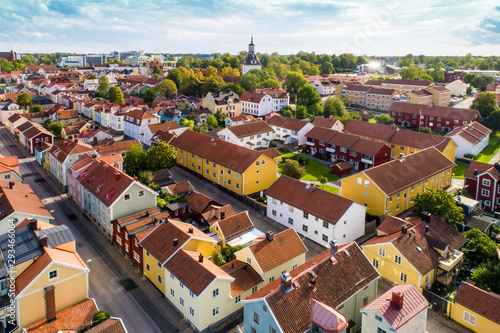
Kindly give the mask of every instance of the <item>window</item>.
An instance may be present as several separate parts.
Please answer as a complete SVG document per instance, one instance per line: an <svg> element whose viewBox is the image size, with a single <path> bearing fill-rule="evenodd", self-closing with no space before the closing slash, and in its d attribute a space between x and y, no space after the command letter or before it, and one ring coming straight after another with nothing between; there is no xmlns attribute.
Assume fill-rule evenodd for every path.
<svg viewBox="0 0 500 333"><path fill-rule="evenodd" d="M217 297L219 294L219 288L217 288L213 290L213 297Z"/></svg>
<svg viewBox="0 0 500 333"><path fill-rule="evenodd" d="M235 304L239 303L241 300L241 295L237 295L235 298Z"/></svg>
<svg viewBox="0 0 500 333"><path fill-rule="evenodd" d="M277 212L276 214L276 210L272 210L272 215L275 216L276 216Z"/></svg>
<svg viewBox="0 0 500 333"><path fill-rule="evenodd" d="M396 209L397 212L400 208L400 204L397 204Z"/></svg>
<svg viewBox="0 0 500 333"><path fill-rule="evenodd" d="M397 194L397 199L400 199L400 193Z"/></svg>
<svg viewBox="0 0 500 333"><path fill-rule="evenodd" d="M256 166L259 166L260 164L260 162L258 161L256 161Z"/></svg>
<svg viewBox="0 0 500 333"><path fill-rule="evenodd" d="M58 270L56 269L57 270L50 271L49 274L49 281L51 281L58 278Z"/></svg>
<svg viewBox="0 0 500 333"><path fill-rule="evenodd" d="M329 223L327 221L323 221L323 227L327 229L329 228Z"/></svg>
<svg viewBox="0 0 500 333"><path fill-rule="evenodd" d="M237 183L235 183L235 188L238 189L239 189L239 184Z"/></svg>
<svg viewBox="0 0 500 333"><path fill-rule="evenodd" d="M289 205L288 210L290 211L288 212L293 212L294 211L294 207Z"/></svg>
<svg viewBox="0 0 500 333"><path fill-rule="evenodd" d="M189 311L190 315L194 317L194 309L190 307Z"/></svg>
<svg viewBox="0 0 500 333"><path fill-rule="evenodd" d="M126 194L124 197L125 202L126 201L130 200L131 197L130 194Z"/></svg>
<svg viewBox="0 0 500 333"><path fill-rule="evenodd" d="M395 255L394 258L394 262L400 265L401 265L401 256Z"/></svg>
<svg viewBox="0 0 500 333"><path fill-rule="evenodd" d="M193 298L194 298L194 294L191 290L190 292L190 297Z"/></svg>
<svg viewBox="0 0 500 333"><path fill-rule="evenodd" d="M291 225L293 225L293 219L292 218L288 218L288 223Z"/></svg>
<svg viewBox="0 0 500 333"><path fill-rule="evenodd" d="M427 275L425 279L425 283L427 286L430 282L430 275Z"/></svg>
<svg viewBox="0 0 500 333"><path fill-rule="evenodd" d="M213 316L217 316L219 313L219 307L215 307L213 310Z"/></svg>
<svg viewBox="0 0 500 333"><path fill-rule="evenodd" d="M160 268L162 267L162 265L159 261L157 262L158 268Z"/></svg>
<svg viewBox="0 0 500 333"><path fill-rule="evenodd" d="M210 170L206 169L206 175L209 175L209 171Z"/></svg>
<svg viewBox="0 0 500 333"><path fill-rule="evenodd" d="M223 175L223 170L220 170L220 174Z"/></svg>
<svg viewBox="0 0 500 333"><path fill-rule="evenodd" d="M303 212L303 217L306 219L308 219L308 213L307 212Z"/></svg>
<svg viewBox="0 0 500 333"><path fill-rule="evenodd" d="M481 192L482 195L487 197L489 196L489 192L491 191L484 189L482 189Z"/></svg>
<svg viewBox="0 0 500 333"><path fill-rule="evenodd" d="M464 321L471 324L471 325L475 326L475 323L476 319L475 315L468 313L470 312L464 311Z"/></svg>
<svg viewBox="0 0 500 333"><path fill-rule="evenodd" d="M146 256L149 257L150 255L148 251L146 251Z"/></svg>
<svg viewBox="0 0 500 333"><path fill-rule="evenodd" d="M150 265L148 264L146 264L146 271L149 272L150 272Z"/></svg>
<svg viewBox="0 0 500 333"><path fill-rule="evenodd" d="M368 187L369 185L369 181L367 180L366 179L364 183L365 187Z"/></svg>
<svg viewBox="0 0 500 333"><path fill-rule="evenodd" d="M372 262L374 267L378 269L379 268L379 264L378 260L374 259L373 258L373 262Z"/></svg>
<svg viewBox="0 0 500 333"><path fill-rule="evenodd" d="M122 245L122 241L121 236L120 238L117 234L116 238L116 242L120 245Z"/></svg>
<svg viewBox="0 0 500 333"><path fill-rule="evenodd" d="M140 263L141 262L139 254L134 251L133 250L133 254L134 260L135 260Z"/></svg>
<svg viewBox="0 0 500 333"><path fill-rule="evenodd" d="M382 318L380 316L376 315L375 314L375 319L380 322L382 322Z"/></svg>
<svg viewBox="0 0 500 333"><path fill-rule="evenodd" d="M213 161L212 166L214 169L215 167L215 163Z"/></svg>
<svg viewBox="0 0 500 333"><path fill-rule="evenodd" d="M173 289L171 287L170 289L170 293L172 297L175 297L175 293Z"/></svg>
<svg viewBox="0 0 500 333"><path fill-rule="evenodd" d="M379 246L379 256L384 257L385 259L386 255L386 250L384 248L380 248Z"/></svg>
<svg viewBox="0 0 500 333"><path fill-rule="evenodd" d="M362 184L362 179L358 177L357 180L357 184L360 185Z"/></svg>
<svg viewBox="0 0 500 333"><path fill-rule="evenodd" d="M238 179L239 179L239 173L236 172L235 174L235 178Z"/></svg>
<svg viewBox="0 0 500 333"><path fill-rule="evenodd" d="M406 274L401 272L400 275L400 280L405 283L407 283L407 276Z"/></svg>
<svg viewBox="0 0 500 333"><path fill-rule="evenodd" d="M181 297L179 300L181 306L184 307L184 301Z"/></svg>
<svg viewBox="0 0 500 333"><path fill-rule="evenodd" d="M228 180L227 182L228 186L231 186L231 180Z"/></svg>
<svg viewBox="0 0 500 333"><path fill-rule="evenodd" d="M251 258L248 258L247 256L247 262L250 266L251 264Z"/></svg>
<svg viewBox="0 0 500 333"><path fill-rule="evenodd" d="M377 327L377 333L385 333L387 332L379 327Z"/></svg>
<svg viewBox="0 0 500 333"><path fill-rule="evenodd" d="M490 186L490 180L488 179L483 179L482 181L482 185L486 186Z"/></svg>
<svg viewBox="0 0 500 333"><path fill-rule="evenodd" d="M252 286L252 293L254 293L258 290L258 286L254 286L253 288Z"/></svg>
<svg viewBox="0 0 500 333"><path fill-rule="evenodd" d="M389 198L389 202L392 202L393 201L393 197L391 195Z"/></svg>
<svg viewBox="0 0 500 333"><path fill-rule="evenodd" d="M255 312L254 313L254 322L258 324L259 324L260 318L259 314Z"/></svg>
<svg viewBox="0 0 500 333"><path fill-rule="evenodd" d="M303 223L302 229L304 232L308 232L308 226L304 224Z"/></svg>
<svg viewBox="0 0 500 333"><path fill-rule="evenodd" d="M261 163L263 164L261 165L265 165L265 160L263 159Z"/></svg>
<svg viewBox="0 0 500 333"><path fill-rule="evenodd" d="M158 283L161 284L162 284L162 275L161 277L158 273L157 277Z"/></svg>
<svg viewBox="0 0 500 333"><path fill-rule="evenodd" d="M322 236L322 240L325 242L328 242L328 236L323 234Z"/></svg>
<svg viewBox="0 0 500 333"><path fill-rule="evenodd" d="M183 283L179 280L179 285L182 290L184 287Z"/></svg>

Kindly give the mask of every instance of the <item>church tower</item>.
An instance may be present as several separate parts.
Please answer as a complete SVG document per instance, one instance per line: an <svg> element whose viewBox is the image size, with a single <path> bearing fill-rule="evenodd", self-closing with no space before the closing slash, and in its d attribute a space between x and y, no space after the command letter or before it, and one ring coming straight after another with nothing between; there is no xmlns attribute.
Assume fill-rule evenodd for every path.
<svg viewBox="0 0 500 333"><path fill-rule="evenodd" d="M255 45L253 42L253 34L251 37L251 41L249 45L249 50L245 59L242 66L243 70L243 75L247 73L249 71L253 69L259 69L263 68L256 54L255 53Z"/></svg>

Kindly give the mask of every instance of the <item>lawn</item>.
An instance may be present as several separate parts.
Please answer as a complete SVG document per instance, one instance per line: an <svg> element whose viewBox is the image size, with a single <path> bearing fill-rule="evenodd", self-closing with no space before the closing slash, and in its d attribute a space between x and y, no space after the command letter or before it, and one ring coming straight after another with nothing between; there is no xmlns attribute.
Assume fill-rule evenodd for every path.
<svg viewBox="0 0 500 333"><path fill-rule="evenodd" d="M329 192L333 193L337 193L339 190L338 188L328 185L317 185L317 187L318 187Z"/></svg>
<svg viewBox="0 0 500 333"><path fill-rule="evenodd" d="M301 156L303 158L309 160L305 166L306 171L306 175L301 180L313 181L317 181L320 175L325 176L329 181L333 181L341 179L339 177L331 173L330 170L325 163L323 163L314 159L311 159L299 154L291 153L284 153L279 159L280 164L283 157L292 158L297 155ZM278 172L281 172L281 166L278 166Z"/></svg>
<svg viewBox="0 0 500 333"><path fill-rule="evenodd" d="M454 178L458 179L462 179L464 178L464 174L468 166L469 165L457 162L457 166L453 168L453 170Z"/></svg>
<svg viewBox="0 0 500 333"><path fill-rule="evenodd" d="M480 162L489 163L492 158L499 150L500 148L500 140L498 136L500 135L500 132L498 132L494 135L490 135L489 144L481 153L475 156L474 155L474 159Z"/></svg>
<svg viewBox="0 0 500 333"><path fill-rule="evenodd" d="M370 118L369 122L372 123L376 123L376 119L373 117L374 118Z"/></svg>

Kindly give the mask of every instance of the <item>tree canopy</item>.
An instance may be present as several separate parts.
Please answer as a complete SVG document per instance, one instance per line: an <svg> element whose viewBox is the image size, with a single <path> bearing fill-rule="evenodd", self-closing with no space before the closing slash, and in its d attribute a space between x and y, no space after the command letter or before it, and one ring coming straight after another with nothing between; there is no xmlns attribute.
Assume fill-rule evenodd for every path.
<svg viewBox="0 0 500 333"><path fill-rule="evenodd" d="M463 235L467 238L467 242L462 249L466 258L472 262L480 262L498 258L497 248L495 242L487 235L483 232L478 229L473 229L466 231Z"/></svg>
<svg viewBox="0 0 500 333"><path fill-rule="evenodd" d="M298 161L290 159L287 159L284 163L281 170L281 174L288 176L295 179L300 179L306 175L306 172L305 167L301 166Z"/></svg>
<svg viewBox="0 0 500 333"><path fill-rule="evenodd" d="M177 154L174 147L162 141L148 149L147 154L147 166L148 170L154 171L163 169L167 168L170 169L176 164Z"/></svg>
<svg viewBox="0 0 500 333"><path fill-rule="evenodd" d="M29 93L23 93L17 97L17 104L22 107L25 108L30 105L32 104L32 99Z"/></svg>
<svg viewBox="0 0 500 333"><path fill-rule="evenodd" d="M61 135L62 129L66 127L66 124L63 124L59 122L51 122L47 127L48 130L54 134L55 138L61 138Z"/></svg>
<svg viewBox="0 0 500 333"><path fill-rule="evenodd" d="M496 94L489 92L479 92L476 96L471 106L471 109L477 109L482 117L486 118L494 111L498 110L497 103L497 98Z"/></svg>
<svg viewBox="0 0 500 333"><path fill-rule="evenodd" d="M98 87L96 91L100 96L105 97L110 88L110 85L108 77L105 75L104 75L100 77L98 81L99 83Z"/></svg>
<svg viewBox="0 0 500 333"><path fill-rule="evenodd" d="M172 94L175 94L177 91L177 87L174 81L168 78L156 85L155 90L157 92L161 95L167 97L168 97Z"/></svg>
<svg viewBox="0 0 500 333"><path fill-rule="evenodd" d="M443 217L449 224L454 225L458 222L462 222L464 217L462 207L457 205L454 199L453 195L443 190L436 190L431 188L427 188L422 192L417 194L414 199L415 204L413 210L417 216L425 211L435 215Z"/></svg>
<svg viewBox="0 0 500 333"><path fill-rule="evenodd" d="M376 122L376 123L388 125L392 125L394 122L393 118L387 114L379 114L374 117Z"/></svg>
<svg viewBox="0 0 500 333"><path fill-rule="evenodd" d="M308 85L308 81L304 78L302 74L295 72L291 72L286 76L285 83L285 87L287 91L287 92L295 94L298 93L299 89L304 86Z"/></svg>
<svg viewBox="0 0 500 333"><path fill-rule="evenodd" d="M110 89L109 87L108 95L110 102L113 103L120 105L124 103L125 103L124 98L124 96L122 90L118 87L111 87Z"/></svg>

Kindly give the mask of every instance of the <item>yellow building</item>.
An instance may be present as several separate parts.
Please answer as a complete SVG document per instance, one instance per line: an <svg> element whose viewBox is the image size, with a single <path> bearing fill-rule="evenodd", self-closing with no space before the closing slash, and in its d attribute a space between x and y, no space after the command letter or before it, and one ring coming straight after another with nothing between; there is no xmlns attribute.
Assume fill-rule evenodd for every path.
<svg viewBox="0 0 500 333"><path fill-rule="evenodd" d="M391 147L392 153L392 158L397 158L401 153L405 156L422 150L430 147L434 147L454 162L455 158L455 152L457 145L451 138L437 135L401 129L395 126L365 122L363 121L353 120L348 123L344 129L346 133L356 135L369 140L382 142Z"/></svg>
<svg viewBox="0 0 500 333"><path fill-rule="evenodd" d="M450 304L450 317L455 321L470 329L475 332L481 333L500 332L500 312L497 310L500 309L500 296L492 292L485 291L465 281L461 283L458 289L453 303Z"/></svg>
<svg viewBox="0 0 500 333"><path fill-rule="evenodd" d="M173 255L181 249L188 249L196 251L207 257L211 257L217 242L213 239L190 224L171 220L167 222L159 225L144 238L140 243L143 248L143 275L147 278L166 296L166 273L164 265Z"/></svg>
<svg viewBox="0 0 500 333"><path fill-rule="evenodd" d="M75 251L75 238L66 226L55 226L34 220L25 219L16 229L16 265L13 269L15 281L14 311L17 328L14 332L21 332L31 324L48 322L56 318L56 313L75 305L88 299L88 274L89 270L83 261ZM0 235L0 248L3 258L8 258L9 250L9 234ZM0 319L5 323L12 320L8 301L6 306L0 309ZM0 285L10 283L5 274L1 279ZM8 297L7 290L2 290L3 298ZM2 259L1 265L5 267L7 263Z"/></svg>
<svg viewBox="0 0 500 333"><path fill-rule="evenodd" d="M441 218L437 217L432 217L428 214L424 214L420 217L414 217L404 220L396 217L388 216L377 229L377 236L360 245L364 253L373 265L383 277L397 284L412 284L421 290L428 289L435 281L447 286L455 280L458 274L456 269L463 260L463 253L457 250L466 243L466 239L458 231Z"/></svg>
<svg viewBox="0 0 500 333"><path fill-rule="evenodd" d="M240 116L242 108L242 103L240 97L235 93L230 90L226 91L208 92L206 96L203 98L202 103L203 108L207 108L213 114L217 113L218 110L222 112L229 117Z"/></svg>
<svg viewBox="0 0 500 333"><path fill-rule="evenodd" d="M209 227L210 232L217 233L222 240L220 245L224 246L228 245L231 246L242 245L244 246L251 242L256 238L260 236L265 236L262 232L255 228L249 216L248 211L245 211L223 218L216 219Z"/></svg>
<svg viewBox="0 0 500 333"><path fill-rule="evenodd" d="M175 147L177 154L177 163L191 171L196 173L213 182L239 195L247 195L259 192L264 190L271 186L277 178L277 162L265 154L227 142L219 140L210 136L197 132L188 130L172 140L170 144Z"/></svg>
<svg viewBox="0 0 500 333"><path fill-rule="evenodd" d="M434 85L436 86L431 86L427 88L425 88L426 91L432 94L432 103L435 105L446 107L450 105L451 99L451 91L445 87L441 86L438 86Z"/></svg>
<svg viewBox="0 0 500 333"><path fill-rule="evenodd" d="M443 189L451 185L452 175L452 169L456 164L433 147L402 157L342 179L341 188L342 196L368 207L367 213L378 216L387 215L397 215L414 206L414 198L417 193L423 192L425 188Z"/></svg>

